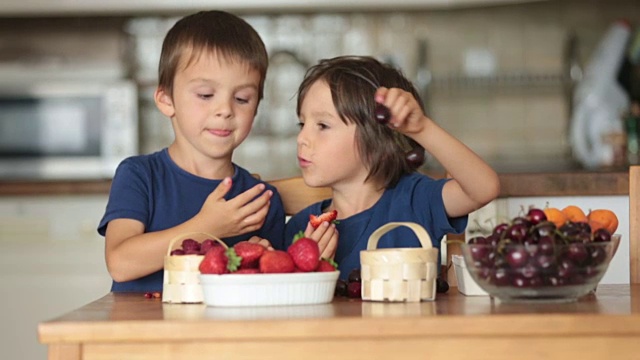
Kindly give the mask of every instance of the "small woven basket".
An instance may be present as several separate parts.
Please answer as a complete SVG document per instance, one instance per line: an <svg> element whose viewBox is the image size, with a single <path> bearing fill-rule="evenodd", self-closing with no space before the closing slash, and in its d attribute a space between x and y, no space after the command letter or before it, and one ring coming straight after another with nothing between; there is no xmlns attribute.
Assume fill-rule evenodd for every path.
<svg viewBox="0 0 640 360"><path fill-rule="evenodd" d="M416 223L406 222L392 222L382 226L372 233L368 241L367 250L360 251L362 285L361 294L363 300L399 302L418 302L423 300L430 301L435 300L436 292L436 284L438 249L433 248L430 237L425 229ZM422 245L422 248L399 248L377 249L378 242L381 236L391 230L401 226L409 227L415 233Z"/></svg>
<svg viewBox="0 0 640 360"><path fill-rule="evenodd" d="M199 266L204 258L204 255L170 255L171 251L180 247L183 239L192 239L201 243L207 239L211 239L220 243L223 247L228 248L225 243L211 234L199 232L193 232L180 235L171 240L166 254L164 258L164 271L162 301L168 303L202 303L204 299L202 287L199 278L200 273Z"/></svg>

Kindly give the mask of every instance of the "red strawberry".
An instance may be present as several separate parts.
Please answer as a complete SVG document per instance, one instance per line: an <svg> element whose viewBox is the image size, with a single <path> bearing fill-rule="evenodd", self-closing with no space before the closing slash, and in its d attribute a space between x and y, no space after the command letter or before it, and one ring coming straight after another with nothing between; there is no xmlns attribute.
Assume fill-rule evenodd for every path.
<svg viewBox="0 0 640 360"><path fill-rule="evenodd" d="M233 248L226 249L221 246L216 246L209 250L200 264L199 269L202 274L223 274L235 271L240 263L240 260L235 253Z"/></svg>
<svg viewBox="0 0 640 360"><path fill-rule="evenodd" d="M279 250L273 250L271 251L266 251L262 256L259 261L259 266L260 272L265 273L290 273L294 271L295 265L292 258L287 252Z"/></svg>
<svg viewBox="0 0 640 360"><path fill-rule="evenodd" d="M304 272L314 271L317 267L319 262L320 253L318 243L310 238L302 237L294 240L293 244L287 249L288 254L290 255L297 268Z"/></svg>
<svg viewBox="0 0 640 360"><path fill-rule="evenodd" d="M255 274L260 273L260 270L256 268L241 268L236 271L232 273L235 274Z"/></svg>
<svg viewBox="0 0 640 360"><path fill-rule="evenodd" d="M241 241L233 246L236 253L241 259L240 268L257 268L259 259L264 253L266 249L263 246L256 243L251 243L247 241Z"/></svg>
<svg viewBox="0 0 640 360"><path fill-rule="evenodd" d="M322 258L319 262L318 267L314 270L317 272L332 272L337 270L337 265L332 259L328 259Z"/></svg>
<svg viewBox="0 0 640 360"><path fill-rule="evenodd" d="M331 210L333 211L326 212L318 216L314 215L315 214L310 214L309 219L310 217L310 222L313 228L315 228L319 227L322 223L326 221L330 223L336 220L337 216L338 215L337 210Z"/></svg>

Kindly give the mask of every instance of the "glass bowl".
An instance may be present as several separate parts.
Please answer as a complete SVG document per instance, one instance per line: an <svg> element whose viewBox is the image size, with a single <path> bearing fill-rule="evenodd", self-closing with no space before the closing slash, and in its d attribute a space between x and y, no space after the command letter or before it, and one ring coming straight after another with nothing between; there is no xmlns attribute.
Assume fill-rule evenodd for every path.
<svg viewBox="0 0 640 360"><path fill-rule="evenodd" d="M502 301L552 301L565 302L574 301L594 290L606 271L620 241L621 234L613 234L610 241L602 242L561 242L555 241L533 244L524 244L508 242L481 244L461 244L462 251L466 265L472 277L483 290Z"/></svg>

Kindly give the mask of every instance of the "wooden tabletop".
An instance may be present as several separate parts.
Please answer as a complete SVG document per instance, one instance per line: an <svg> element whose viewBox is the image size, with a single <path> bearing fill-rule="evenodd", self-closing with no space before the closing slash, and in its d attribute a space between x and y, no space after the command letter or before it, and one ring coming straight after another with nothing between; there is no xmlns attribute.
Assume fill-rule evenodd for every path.
<svg viewBox="0 0 640 360"><path fill-rule="evenodd" d="M445 358L457 352L471 351L455 342L464 340L467 345L475 344L479 349L513 347L516 343L536 351L532 356L500 355L491 350L492 359L517 359L550 358L571 347L573 356L581 355L583 359L593 358L594 354L618 354L620 360L640 352L640 285L601 285L596 293L573 303L505 303L486 297L464 297L453 288L446 294L438 294L436 301L416 303L381 303L339 298L328 304L292 306L231 308L208 307L202 304L163 304L160 299L147 299L141 294L110 294L73 312L39 325L38 331L40 342L50 345L50 359L120 358L145 359L173 352L178 344L181 350L175 353L178 359L202 358L195 349L209 349L216 352L227 351L230 343L243 343L242 356L228 354L217 358L250 358L265 354L261 349L279 352L279 358L295 358L302 353L289 352L289 345L314 348L333 346L345 351L351 341L367 346L367 359L390 357L400 348L407 350L410 359L414 351L428 351L432 358ZM306 359L321 358L327 355L319 356L305 355ZM596 347L585 350L588 343Z"/></svg>

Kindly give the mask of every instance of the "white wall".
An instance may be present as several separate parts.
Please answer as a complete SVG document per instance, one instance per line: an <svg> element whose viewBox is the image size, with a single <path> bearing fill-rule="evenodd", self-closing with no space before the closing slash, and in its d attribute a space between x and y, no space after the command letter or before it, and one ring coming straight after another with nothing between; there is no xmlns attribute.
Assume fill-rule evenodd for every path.
<svg viewBox="0 0 640 360"><path fill-rule="evenodd" d="M0 347L2 360L19 360L46 359L46 346L38 343L37 326L39 322L50 320L96 299L109 292L111 280L106 270L104 258L104 241L95 231L106 202L106 196L62 196L58 197L18 197L0 198L0 287L3 299L0 308Z"/></svg>

